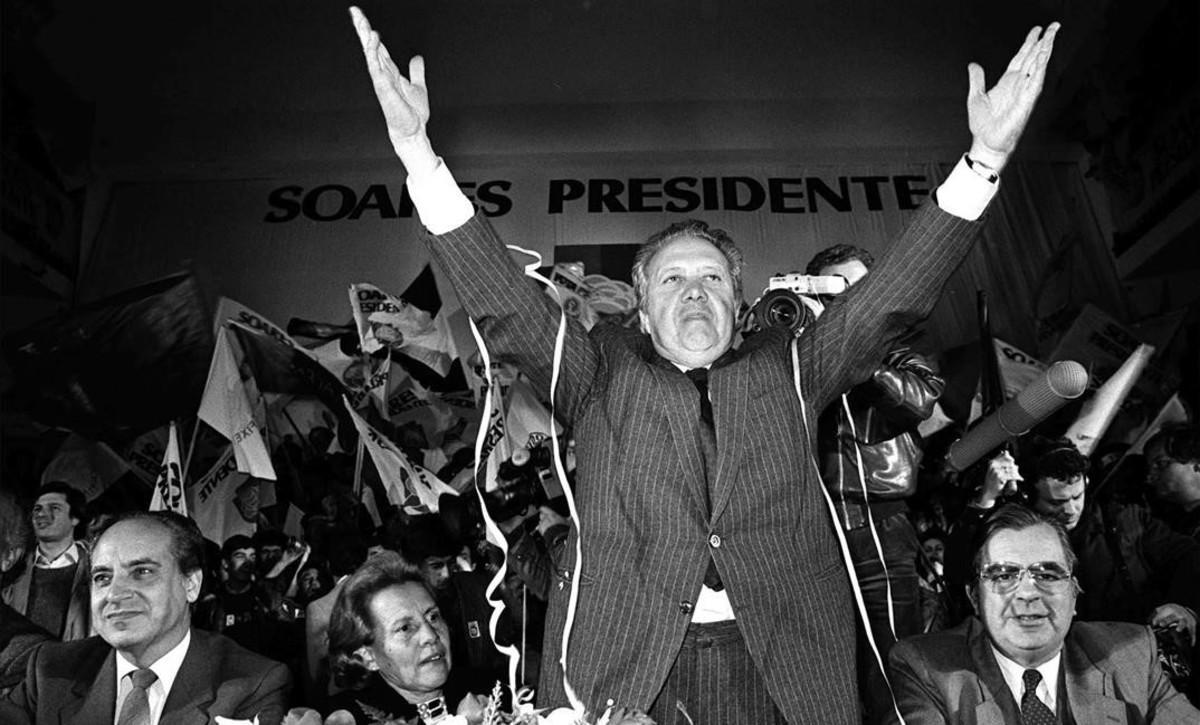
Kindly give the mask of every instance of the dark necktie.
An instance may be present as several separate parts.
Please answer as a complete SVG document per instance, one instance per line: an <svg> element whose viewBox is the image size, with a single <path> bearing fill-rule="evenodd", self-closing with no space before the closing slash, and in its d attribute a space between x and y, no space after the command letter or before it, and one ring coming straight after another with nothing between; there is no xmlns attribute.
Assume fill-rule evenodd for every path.
<svg viewBox="0 0 1200 725"><path fill-rule="evenodd" d="M124 701L116 725L151 725L150 710L147 689L157 680L157 676L151 669L138 669L128 674L133 686Z"/></svg>
<svg viewBox="0 0 1200 725"><path fill-rule="evenodd" d="M705 368L697 368L689 370L685 373L695 386L699 394L700 412L700 420L704 424L701 428L701 435L705 437L708 444L702 447L702 451L716 449L715 428L713 410L708 389L708 378L709 370ZM704 585L715 591L721 591L724 587L714 560L710 557L704 580ZM705 460L705 470L711 465L710 461ZM712 502L708 502L710 509Z"/></svg>
<svg viewBox="0 0 1200 725"><path fill-rule="evenodd" d="M1023 674L1023 679L1025 687L1021 700L1021 717L1023 725L1058 725L1059 721L1056 715L1036 696L1036 690L1043 677L1037 669L1026 669Z"/></svg>
<svg viewBox="0 0 1200 725"><path fill-rule="evenodd" d="M713 411L708 390L708 380L709 370L706 368L697 368L686 371L687 377L691 380L699 392L700 404L700 419L705 422L710 430L714 430L714 422Z"/></svg>

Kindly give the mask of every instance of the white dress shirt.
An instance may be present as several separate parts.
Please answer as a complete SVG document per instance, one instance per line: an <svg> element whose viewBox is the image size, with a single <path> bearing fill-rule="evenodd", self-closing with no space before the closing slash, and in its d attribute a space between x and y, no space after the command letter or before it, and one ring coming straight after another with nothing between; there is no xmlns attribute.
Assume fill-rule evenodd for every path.
<svg viewBox="0 0 1200 725"><path fill-rule="evenodd" d="M1035 669L1041 674L1042 678L1035 691L1038 698L1053 712L1057 712L1057 687L1062 654L1060 650L1053 658ZM1023 676L1026 669L1030 669L1008 658L993 646L992 649L1005 681L1013 695L1015 701L1019 708L1025 689Z"/></svg>
<svg viewBox="0 0 1200 725"><path fill-rule="evenodd" d="M173 648L148 667L156 674L157 679L147 690L150 713L150 725L159 725L165 702L188 650L191 638L189 629L182 640ZM117 695L113 721L115 725L125 700L132 689L132 682L128 675L139 668L118 651L115 659L116 663Z"/></svg>
<svg viewBox="0 0 1200 725"><path fill-rule="evenodd" d="M73 543L53 558L47 557L42 551L40 545L36 548L33 563L36 568L47 569L65 568L77 564L81 557L79 541Z"/></svg>

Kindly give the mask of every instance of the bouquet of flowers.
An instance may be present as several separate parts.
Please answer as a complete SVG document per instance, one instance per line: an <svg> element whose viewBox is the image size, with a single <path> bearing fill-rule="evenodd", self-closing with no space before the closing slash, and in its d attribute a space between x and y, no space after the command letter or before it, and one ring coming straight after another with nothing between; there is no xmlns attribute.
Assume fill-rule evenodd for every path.
<svg viewBox="0 0 1200 725"><path fill-rule="evenodd" d="M371 719L372 725L655 725L654 721L639 709L615 706L611 701L598 720L591 719L590 715L568 708L559 708L549 711L532 707L533 691L525 687L517 692L510 712L501 711L502 685L497 681L490 697L470 696L460 703L457 713L443 715L434 719L394 717L375 708L364 707L364 711ZM281 725L356 725L353 716L345 710L334 711L324 718L315 710L301 707L289 710Z"/></svg>

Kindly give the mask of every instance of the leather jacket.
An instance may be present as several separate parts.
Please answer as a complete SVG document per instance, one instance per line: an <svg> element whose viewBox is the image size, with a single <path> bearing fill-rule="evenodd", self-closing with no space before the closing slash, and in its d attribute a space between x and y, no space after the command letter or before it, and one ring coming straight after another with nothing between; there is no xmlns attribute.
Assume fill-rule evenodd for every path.
<svg viewBox="0 0 1200 725"><path fill-rule="evenodd" d="M934 406L946 386L932 361L906 348L900 348L891 352L870 379L854 387L843 397L853 417L847 416L842 398L829 406L821 415L818 439L823 481L835 501L863 502L870 500L894 500L906 498L915 491L918 468L922 454L916 432L917 425L932 414ZM858 455L863 461L864 475L861 479L858 471ZM862 522L843 520L847 528L854 528ZM864 497L863 478L868 488Z"/></svg>

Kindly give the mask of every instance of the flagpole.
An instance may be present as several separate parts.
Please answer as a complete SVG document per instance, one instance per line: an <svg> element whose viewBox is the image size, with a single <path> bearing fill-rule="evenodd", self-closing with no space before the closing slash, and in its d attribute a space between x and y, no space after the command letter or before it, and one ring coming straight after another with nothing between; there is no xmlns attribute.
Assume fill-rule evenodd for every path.
<svg viewBox="0 0 1200 725"><path fill-rule="evenodd" d="M187 479L197 439L198 432L201 421L197 416L193 426L193 430L191 434L187 453L181 474L181 484L186 488Z"/></svg>
<svg viewBox="0 0 1200 725"><path fill-rule="evenodd" d="M353 487L354 496L356 500L361 500L362 482L362 472L364 463L365 443L361 434L359 436L356 456Z"/></svg>

